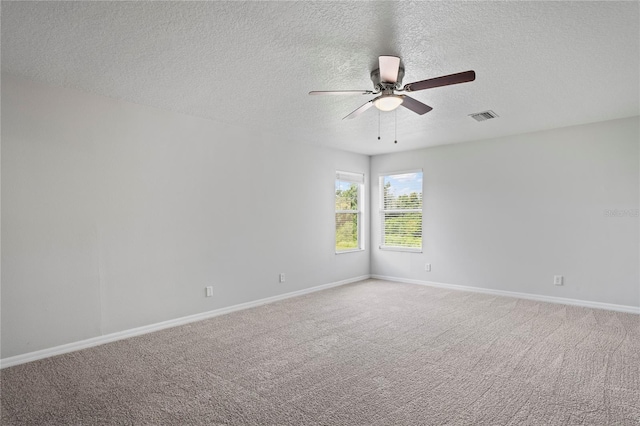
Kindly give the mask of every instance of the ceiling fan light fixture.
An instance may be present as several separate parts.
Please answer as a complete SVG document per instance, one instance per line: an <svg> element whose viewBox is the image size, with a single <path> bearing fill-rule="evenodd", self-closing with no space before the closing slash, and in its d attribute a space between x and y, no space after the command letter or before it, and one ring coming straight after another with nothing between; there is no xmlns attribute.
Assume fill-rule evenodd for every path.
<svg viewBox="0 0 640 426"><path fill-rule="evenodd" d="M394 110L398 107L403 103L403 97L399 95L387 95L385 96L381 96L374 100L373 102L376 107L377 108L382 111L390 111Z"/></svg>

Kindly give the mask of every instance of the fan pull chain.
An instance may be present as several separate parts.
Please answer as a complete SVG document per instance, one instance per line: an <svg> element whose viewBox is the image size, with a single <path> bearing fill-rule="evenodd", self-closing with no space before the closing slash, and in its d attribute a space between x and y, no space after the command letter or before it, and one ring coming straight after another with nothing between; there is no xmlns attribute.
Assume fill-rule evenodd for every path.
<svg viewBox="0 0 640 426"><path fill-rule="evenodd" d="M394 112L394 123L395 121L394 130L394 143L397 144L397 109L395 109Z"/></svg>
<svg viewBox="0 0 640 426"><path fill-rule="evenodd" d="M378 140L380 140L381 139L380 134L380 110L378 110Z"/></svg>

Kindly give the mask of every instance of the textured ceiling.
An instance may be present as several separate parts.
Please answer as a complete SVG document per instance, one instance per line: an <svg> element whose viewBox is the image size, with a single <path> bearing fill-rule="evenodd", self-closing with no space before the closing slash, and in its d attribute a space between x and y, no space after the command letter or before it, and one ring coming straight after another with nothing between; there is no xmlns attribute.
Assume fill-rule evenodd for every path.
<svg viewBox="0 0 640 426"><path fill-rule="evenodd" d="M2 72L120 99L271 132L282 138L368 154L378 154L638 115L640 111L640 13L638 2L280 2L2 2ZM354 120L341 120L372 96L308 96L309 90L372 89L369 74L382 54L401 56L406 71L404 83L472 69L478 74L475 82L417 92L411 95L435 109L421 117L404 108L381 114L373 108ZM500 118L478 123L467 114L493 109ZM393 144L396 118L398 144ZM379 119L382 139L377 141Z"/></svg>

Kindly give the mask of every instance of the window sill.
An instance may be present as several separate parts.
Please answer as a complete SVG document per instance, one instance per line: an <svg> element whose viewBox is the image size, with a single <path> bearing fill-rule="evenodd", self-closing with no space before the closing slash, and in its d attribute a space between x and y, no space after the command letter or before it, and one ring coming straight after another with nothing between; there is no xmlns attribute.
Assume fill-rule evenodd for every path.
<svg viewBox="0 0 640 426"><path fill-rule="evenodd" d="M361 252L365 251L366 250L360 248L358 249L353 249L340 251L336 251L335 253L336 255L348 253Z"/></svg>
<svg viewBox="0 0 640 426"><path fill-rule="evenodd" d="M421 253L423 252L422 248L414 248L400 247L386 246L380 245L379 248L381 250L393 251L406 252Z"/></svg>

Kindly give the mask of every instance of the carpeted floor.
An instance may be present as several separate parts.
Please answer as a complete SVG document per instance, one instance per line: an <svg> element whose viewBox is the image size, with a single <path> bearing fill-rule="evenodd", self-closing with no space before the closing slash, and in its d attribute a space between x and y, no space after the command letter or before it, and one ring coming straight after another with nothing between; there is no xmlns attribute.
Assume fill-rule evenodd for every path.
<svg viewBox="0 0 640 426"><path fill-rule="evenodd" d="M114 343L1 370L2 424L93 425L101 424L244 425L640 425L640 316L636 315L374 280L368 280Z"/></svg>

